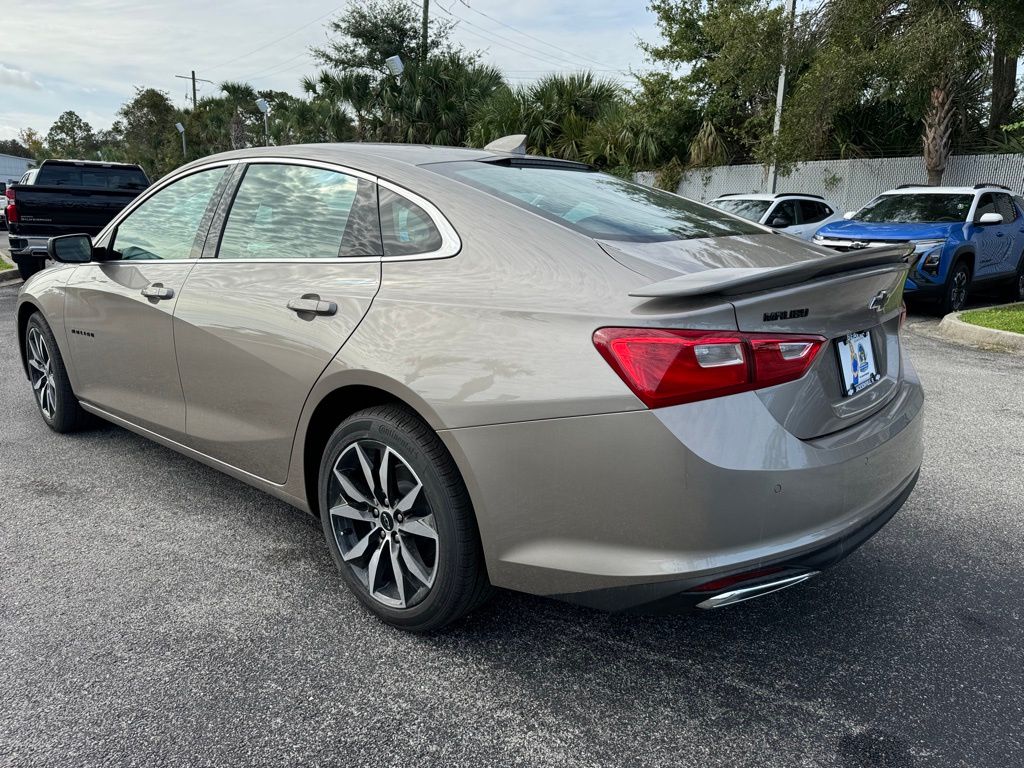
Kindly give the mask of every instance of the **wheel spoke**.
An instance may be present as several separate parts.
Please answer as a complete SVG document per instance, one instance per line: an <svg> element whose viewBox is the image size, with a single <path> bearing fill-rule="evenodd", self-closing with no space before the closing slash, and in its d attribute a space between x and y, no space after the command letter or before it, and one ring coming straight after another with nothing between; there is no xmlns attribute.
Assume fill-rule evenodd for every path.
<svg viewBox="0 0 1024 768"><path fill-rule="evenodd" d="M428 573L426 568L422 563L419 558L412 550L413 544L407 541L403 537L401 549L401 556L404 563L409 572L419 581L427 587L431 587L433 579L432 574Z"/></svg>
<svg viewBox="0 0 1024 768"><path fill-rule="evenodd" d="M375 591L380 559L386 541L382 541L380 545L374 552L369 562L367 571L368 585L368 590L372 596Z"/></svg>
<svg viewBox="0 0 1024 768"><path fill-rule="evenodd" d="M389 543L389 549L393 571L400 607L405 607L406 603L405 590L403 574L399 559L399 545L392 539Z"/></svg>
<svg viewBox="0 0 1024 768"><path fill-rule="evenodd" d="M346 501L359 503L368 506L372 506L373 502L368 498L335 466L334 473L341 486L343 495L345 496Z"/></svg>
<svg viewBox="0 0 1024 768"><path fill-rule="evenodd" d="M369 546L371 539L375 538L378 534L377 529L374 529L355 544L347 553L343 553L342 557L346 561L350 561L358 558L364 555Z"/></svg>
<svg viewBox="0 0 1024 768"><path fill-rule="evenodd" d="M409 511L415 502L423 484L417 480L416 486L407 493L405 495L394 508L396 512L400 512L405 513Z"/></svg>
<svg viewBox="0 0 1024 768"><path fill-rule="evenodd" d="M375 522L369 510L361 510L349 504L340 504L330 509L330 515L365 522Z"/></svg>
<svg viewBox="0 0 1024 768"><path fill-rule="evenodd" d="M40 372L45 372L44 366L34 357L30 357L28 361L29 365L34 368Z"/></svg>
<svg viewBox="0 0 1024 768"><path fill-rule="evenodd" d="M39 377L33 384L33 388L38 391L45 385L46 381L45 375Z"/></svg>
<svg viewBox="0 0 1024 768"><path fill-rule="evenodd" d="M399 529L403 532L414 536L418 536L436 541L438 537L437 531L425 522L424 518L415 518L410 520L406 520L399 524Z"/></svg>
<svg viewBox="0 0 1024 768"><path fill-rule="evenodd" d="M390 495L389 486L389 467L390 463L389 459L392 452L389 447L386 447L382 454L381 462L378 473L380 488L382 495L382 499L389 499Z"/></svg>
<svg viewBox="0 0 1024 768"><path fill-rule="evenodd" d="M371 465L360 444L357 442L353 446L363 472L371 498L376 498L375 487L375 482Z"/></svg>

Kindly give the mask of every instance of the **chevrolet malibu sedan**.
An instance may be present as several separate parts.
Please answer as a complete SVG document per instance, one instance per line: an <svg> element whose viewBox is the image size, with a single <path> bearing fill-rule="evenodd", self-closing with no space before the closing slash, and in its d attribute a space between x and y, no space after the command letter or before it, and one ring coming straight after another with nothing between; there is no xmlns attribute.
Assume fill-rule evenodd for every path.
<svg viewBox="0 0 1024 768"><path fill-rule="evenodd" d="M145 192L93 239L72 234L49 241L55 266L32 277L21 290L17 316L23 366L43 422L59 433L83 428L98 416L247 482L319 518L341 577L357 598L386 622L411 631L434 630L468 613L499 586L612 610L656 610L727 605L805 581L861 544L894 516L915 485L922 458L922 388L899 342L908 248L900 246L836 255L715 209L563 161L502 151L399 145L343 144L252 149L210 157L178 169Z"/></svg>

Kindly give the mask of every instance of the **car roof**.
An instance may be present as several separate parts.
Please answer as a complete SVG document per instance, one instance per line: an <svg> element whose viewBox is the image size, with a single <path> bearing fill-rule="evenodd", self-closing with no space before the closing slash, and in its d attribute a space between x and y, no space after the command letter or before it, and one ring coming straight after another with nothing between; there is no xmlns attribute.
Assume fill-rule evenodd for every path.
<svg viewBox="0 0 1024 768"><path fill-rule="evenodd" d="M769 201L795 198L800 199L808 199L821 202L824 199L819 195L811 193L780 193L776 194L762 193L728 193L715 198L715 201L728 199L733 200L748 200Z"/></svg>
<svg viewBox="0 0 1024 768"><path fill-rule="evenodd" d="M29 170L39 171L44 166L93 167L123 169L133 169L137 170L142 168L137 164L112 162L102 161L62 159L53 158L44 160L39 168Z"/></svg>
<svg viewBox="0 0 1024 768"><path fill-rule="evenodd" d="M998 192L1010 194L1014 194L1010 189L993 185L985 185L976 187L958 186L907 185L881 193L883 195L908 194L967 194L972 195L985 192Z"/></svg>

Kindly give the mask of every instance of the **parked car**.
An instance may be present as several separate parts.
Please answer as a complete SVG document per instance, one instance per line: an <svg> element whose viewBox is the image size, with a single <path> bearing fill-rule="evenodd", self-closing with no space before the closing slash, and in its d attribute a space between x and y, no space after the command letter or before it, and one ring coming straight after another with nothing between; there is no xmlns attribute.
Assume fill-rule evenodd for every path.
<svg viewBox="0 0 1024 768"><path fill-rule="evenodd" d="M905 291L907 297L934 300L942 314L961 310L972 288L981 284L1006 283L1008 298L1018 301L1024 300L1024 202L1005 186L980 183L974 187L934 187L905 185L878 196L859 211L847 214L847 220L824 225L813 239L815 243L844 253L873 246L909 243L914 245L914 253Z"/></svg>
<svg viewBox="0 0 1024 768"><path fill-rule="evenodd" d="M6 217L6 205L0 205L0 229L7 230ZM6 196L7 182L0 182L0 198L3 198L3 202L6 202Z"/></svg>
<svg viewBox="0 0 1024 768"><path fill-rule="evenodd" d="M48 245L58 267L36 274L22 287L17 309L21 356L43 421L58 433L79 429L94 415L142 434L318 516L341 577L360 600L387 622L411 630L435 629L465 614L497 586L613 609L722 606L802 582L855 549L896 514L916 482L922 457L922 388L899 342L907 249L901 246L859 255L822 256L821 249L692 201L561 160L490 150L403 145L341 144L247 149L195 161L162 179L97 234L56 237Z"/></svg>
<svg viewBox="0 0 1024 768"><path fill-rule="evenodd" d="M10 186L5 192L10 252L24 279L44 267L48 237L70 233L97 234L117 213L149 186L149 180L139 165L72 160L44 160L40 167L27 171L18 184Z"/></svg>
<svg viewBox="0 0 1024 768"><path fill-rule="evenodd" d="M821 224L841 218L835 206L827 202L820 195L787 193L773 194L745 193L729 193L712 200L709 205L749 220L783 231L787 234L809 240Z"/></svg>

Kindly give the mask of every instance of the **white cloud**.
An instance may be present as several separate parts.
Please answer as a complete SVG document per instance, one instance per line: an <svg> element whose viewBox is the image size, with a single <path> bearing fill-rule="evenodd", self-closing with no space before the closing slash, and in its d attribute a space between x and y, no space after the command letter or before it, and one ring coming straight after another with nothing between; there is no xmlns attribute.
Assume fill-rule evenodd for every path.
<svg viewBox="0 0 1024 768"><path fill-rule="evenodd" d="M0 85L5 85L32 90L42 90L41 84L28 72L10 67L4 64L0 63Z"/></svg>

